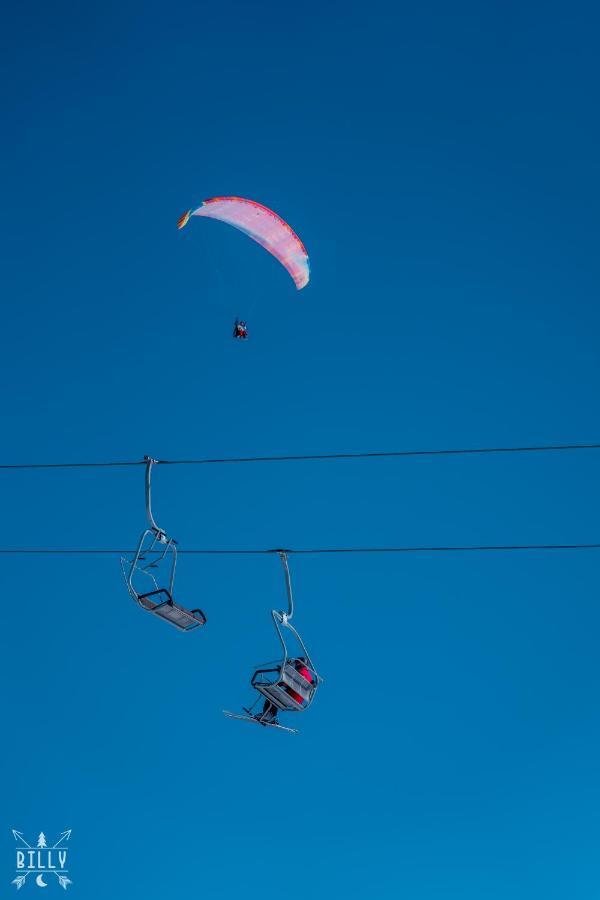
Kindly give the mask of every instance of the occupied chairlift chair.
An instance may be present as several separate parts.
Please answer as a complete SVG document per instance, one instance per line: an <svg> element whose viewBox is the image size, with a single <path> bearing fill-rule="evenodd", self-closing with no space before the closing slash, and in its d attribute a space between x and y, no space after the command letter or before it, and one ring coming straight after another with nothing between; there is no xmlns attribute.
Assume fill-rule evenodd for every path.
<svg viewBox="0 0 600 900"><path fill-rule="evenodd" d="M288 600L288 612L273 610L272 617L283 651L282 661L276 664L266 664L256 669L251 679L251 685L276 710L284 712L303 712L311 705L321 680L311 660L310 656L302 639L290 621L294 612L294 602L287 555L284 551L278 551L283 566ZM264 708L262 712L253 713L253 709L260 700L260 695L249 709L244 707L245 716L224 711L226 716L280 728L294 733L298 730L280 725ZM290 629L302 650L303 656L290 656L283 631L284 628Z"/></svg>
<svg viewBox="0 0 600 900"><path fill-rule="evenodd" d="M166 532L157 525L153 517L151 497L151 484L152 466L158 461L146 456L145 487L146 511L148 526L140 537L133 560L121 559L122 570L130 594L141 608L167 621L181 631L190 631L206 624L206 617L201 609L189 610L172 600L177 560L177 546L175 540L167 536ZM145 578L150 579L151 589L140 592L136 586ZM161 586L158 579L163 570L167 576L167 586Z"/></svg>

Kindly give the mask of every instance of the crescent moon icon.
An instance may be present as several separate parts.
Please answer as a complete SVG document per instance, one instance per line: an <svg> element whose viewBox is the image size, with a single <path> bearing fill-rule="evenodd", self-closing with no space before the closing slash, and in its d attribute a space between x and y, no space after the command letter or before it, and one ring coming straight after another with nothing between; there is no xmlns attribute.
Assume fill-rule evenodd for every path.
<svg viewBox="0 0 600 900"><path fill-rule="evenodd" d="M40 887L48 887L47 883L44 882L42 873L41 875L40 873L36 878L36 884Z"/></svg>

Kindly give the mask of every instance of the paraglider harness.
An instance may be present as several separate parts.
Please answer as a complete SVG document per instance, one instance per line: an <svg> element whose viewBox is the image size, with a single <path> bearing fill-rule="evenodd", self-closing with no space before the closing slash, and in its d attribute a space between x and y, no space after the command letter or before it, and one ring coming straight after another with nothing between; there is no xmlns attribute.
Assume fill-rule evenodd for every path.
<svg viewBox="0 0 600 900"><path fill-rule="evenodd" d="M260 694L250 708L243 707L245 716L223 711L228 717L250 721L296 733L296 729L286 727L279 724L276 717L278 711L293 712L302 712L310 707L321 679L314 666L304 643L291 621L294 611L294 602L288 561L286 551L277 551L283 565L288 603L288 612L272 610L272 617L283 651L283 658L279 663L265 664L255 670L251 679L251 685ZM288 651L283 629L290 629L302 651L302 655L292 657ZM266 698L261 712L253 712L261 696Z"/></svg>
<svg viewBox="0 0 600 900"><path fill-rule="evenodd" d="M152 513L151 494L151 482L152 466L159 461L146 456L145 489L146 512L148 526L142 533L132 560L121 558L122 571L130 594L140 607L165 620L182 631L189 631L204 625L207 618L201 609L189 610L172 600L177 560L177 545L175 540L167 536L166 532L157 525ZM140 592L136 586L144 577L150 578L153 589ZM159 585L159 577L164 570L167 576L163 581L163 586Z"/></svg>
<svg viewBox="0 0 600 900"><path fill-rule="evenodd" d="M246 323L242 321L236 319L234 326L233 333L233 337L240 340L247 340L248 336L248 328Z"/></svg>

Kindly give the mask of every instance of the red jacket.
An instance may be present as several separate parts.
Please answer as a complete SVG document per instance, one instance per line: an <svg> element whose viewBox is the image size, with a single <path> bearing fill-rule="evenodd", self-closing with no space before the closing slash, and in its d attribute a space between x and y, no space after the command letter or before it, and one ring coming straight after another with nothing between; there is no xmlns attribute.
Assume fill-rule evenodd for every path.
<svg viewBox="0 0 600 900"><path fill-rule="evenodd" d="M309 669L303 665L296 671L302 676L310 683L314 682L313 681L313 676ZM304 703L302 696L295 691L291 688L287 686L287 691L292 698L301 705Z"/></svg>

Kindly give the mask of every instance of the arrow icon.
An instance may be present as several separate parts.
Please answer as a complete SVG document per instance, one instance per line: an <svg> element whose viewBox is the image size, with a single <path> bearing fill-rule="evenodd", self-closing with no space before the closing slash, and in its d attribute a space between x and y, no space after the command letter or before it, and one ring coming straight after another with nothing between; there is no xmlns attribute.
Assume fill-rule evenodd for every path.
<svg viewBox="0 0 600 900"><path fill-rule="evenodd" d="M72 833L72 829L63 832L57 842L53 845L53 849L57 848L62 841L64 840L69 841L71 833Z"/></svg>
<svg viewBox="0 0 600 900"><path fill-rule="evenodd" d="M17 842L22 842L27 848L32 849L33 849L30 844L26 841L22 833L19 832L13 829L12 832L14 837Z"/></svg>

